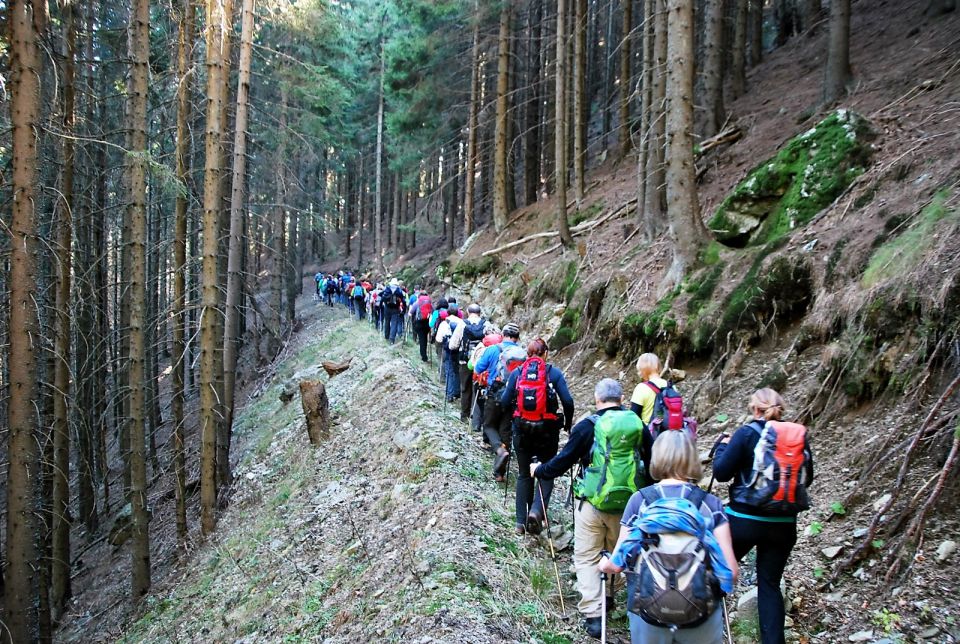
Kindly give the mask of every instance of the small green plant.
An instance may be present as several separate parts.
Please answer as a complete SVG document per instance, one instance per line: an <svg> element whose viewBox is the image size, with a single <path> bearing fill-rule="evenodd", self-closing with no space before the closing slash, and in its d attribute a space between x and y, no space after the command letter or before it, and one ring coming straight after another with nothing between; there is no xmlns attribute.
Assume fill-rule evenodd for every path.
<svg viewBox="0 0 960 644"><path fill-rule="evenodd" d="M834 514L843 516L846 513L843 504L839 502L833 502L830 506L831 512Z"/></svg>
<svg viewBox="0 0 960 644"><path fill-rule="evenodd" d="M898 628L902 621L902 617L898 614L890 611L886 608L881 608L873 613L871 620L874 625L883 630L884 633L889 635L894 629Z"/></svg>
<svg viewBox="0 0 960 644"><path fill-rule="evenodd" d="M814 578L819 579L823 578L823 577L825 573L825 569L819 566L814 568L813 573Z"/></svg>
<svg viewBox="0 0 960 644"><path fill-rule="evenodd" d="M823 531L823 524L817 521L813 521L809 526L808 531L810 536L816 536L818 535Z"/></svg>
<svg viewBox="0 0 960 644"><path fill-rule="evenodd" d="M885 541L882 539L876 539L872 541L871 542L871 546L875 549L879 550L880 549L885 545Z"/></svg>

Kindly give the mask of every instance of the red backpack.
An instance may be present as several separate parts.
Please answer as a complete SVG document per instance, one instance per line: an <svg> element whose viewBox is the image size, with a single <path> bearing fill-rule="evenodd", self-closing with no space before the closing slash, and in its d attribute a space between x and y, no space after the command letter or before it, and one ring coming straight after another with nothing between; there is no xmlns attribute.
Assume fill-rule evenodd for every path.
<svg viewBox="0 0 960 644"><path fill-rule="evenodd" d="M690 435L691 439L695 441L697 436L697 423L695 419L684 416L683 399L670 380L662 390L652 382L648 380L645 384L652 389L656 396L649 426L650 433L654 440L663 430L686 430Z"/></svg>
<svg viewBox="0 0 960 644"><path fill-rule="evenodd" d="M517 383L517 408L514 413L514 418L518 420L518 425L521 430L542 429L545 421L556 420L558 407L555 393L547 378L548 365L540 356L534 356L529 358L519 367L520 371Z"/></svg>
<svg viewBox="0 0 960 644"><path fill-rule="evenodd" d="M418 297L419 317L420 320L428 320L433 312L432 301L428 295L422 295Z"/></svg>

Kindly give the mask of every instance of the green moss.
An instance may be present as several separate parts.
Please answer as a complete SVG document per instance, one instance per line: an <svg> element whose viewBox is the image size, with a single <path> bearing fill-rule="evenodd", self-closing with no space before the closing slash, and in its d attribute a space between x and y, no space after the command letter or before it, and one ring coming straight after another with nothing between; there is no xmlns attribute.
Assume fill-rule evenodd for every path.
<svg viewBox="0 0 960 644"><path fill-rule="evenodd" d="M500 259L496 256L489 256L472 259L462 260L453 267L451 274L452 278L459 279L472 280L480 276L491 272L500 266Z"/></svg>
<svg viewBox="0 0 960 644"><path fill-rule="evenodd" d="M700 261L703 265L710 266L716 265L720 262L723 245L714 240L711 240L701 253Z"/></svg>
<svg viewBox="0 0 960 644"><path fill-rule="evenodd" d="M849 241L846 237L838 241L832 250L828 258L825 270L824 284L828 287L833 285L836 275L836 268L843 256L843 252Z"/></svg>
<svg viewBox="0 0 960 644"><path fill-rule="evenodd" d="M694 316L698 315L705 305L709 302L713 295L724 271L724 265L718 263L701 271L698 275L699 279L692 279L684 289L692 294L687 304L687 312Z"/></svg>
<svg viewBox="0 0 960 644"><path fill-rule="evenodd" d="M729 246L739 247L762 244L782 237L794 229L806 224L820 211L833 202L868 165L870 149L866 142L870 135L869 121L852 111L838 110L827 117L810 130L791 139L774 157L755 167L721 204L708 225L718 239Z"/></svg>
<svg viewBox="0 0 960 644"><path fill-rule="evenodd" d="M639 350L646 350L657 345L671 342L676 339L678 324L672 313L673 302L682 290L682 286L678 286L658 302L652 310L628 314L621 321L618 334L621 342L617 352L621 352L630 357Z"/></svg>
<svg viewBox="0 0 960 644"><path fill-rule="evenodd" d="M598 215L604 206L604 202L598 201L585 208L574 213L570 220L570 226L575 226L579 224L592 219Z"/></svg>
<svg viewBox="0 0 960 644"><path fill-rule="evenodd" d="M941 190L934 197L930 204L922 210L916 222L909 228L896 237L882 244L872 255L862 278L863 286L870 287L896 277L917 264L930 247L938 242L942 221L947 220L952 224L960 218L960 209L946 209L945 203L950 194L947 190Z"/></svg>
<svg viewBox="0 0 960 644"><path fill-rule="evenodd" d="M571 260L567 265L564 281L564 302L570 303L579 288L580 284L578 277L579 270L577 262Z"/></svg>

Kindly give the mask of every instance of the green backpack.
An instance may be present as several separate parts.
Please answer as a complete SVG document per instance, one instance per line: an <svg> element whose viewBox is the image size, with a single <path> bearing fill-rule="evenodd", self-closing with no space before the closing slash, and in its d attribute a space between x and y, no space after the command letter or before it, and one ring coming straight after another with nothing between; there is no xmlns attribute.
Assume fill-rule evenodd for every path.
<svg viewBox="0 0 960 644"><path fill-rule="evenodd" d="M640 450L643 432L642 421L631 411L615 409L594 417L594 442L591 452L591 463L584 471L582 476L575 486L575 492L578 497L586 500L598 510L605 512L622 512L631 496L645 485L646 479L645 467L640 458Z"/></svg>

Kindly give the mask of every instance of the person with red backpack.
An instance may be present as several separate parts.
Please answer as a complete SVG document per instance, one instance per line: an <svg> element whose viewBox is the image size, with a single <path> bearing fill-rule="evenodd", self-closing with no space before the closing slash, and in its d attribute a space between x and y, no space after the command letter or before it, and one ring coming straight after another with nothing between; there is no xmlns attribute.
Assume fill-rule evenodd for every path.
<svg viewBox="0 0 960 644"><path fill-rule="evenodd" d="M480 381L485 389L485 401L482 425L486 440L496 451L493 467L493 477L498 482L504 480L511 454L512 436L512 408L506 408L501 405L500 398L512 371L522 364L527 358L526 350L519 345L520 328L516 323L508 323L502 328L502 342L493 344L486 349L474 367L474 377Z"/></svg>
<svg viewBox="0 0 960 644"><path fill-rule="evenodd" d="M810 503L806 488L813 480L813 461L806 429L802 425L780 421L785 407L783 399L774 389L764 388L754 392L749 404L751 421L737 430L733 435L723 434L717 447L713 463L713 473L716 480L722 482L731 481L729 494L730 500L726 513L730 523L734 553L738 562L755 546L758 587L758 610L762 644L783 644L785 614L780 582L788 559L797 538L796 518L799 512L809 509Z"/></svg>
<svg viewBox="0 0 960 644"><path fill-rule="evenodd" d="M539 490L534 490L534 480L530 475L531 464L537 460L543 462L551 460L558 452L560 428L570 431L574 412L574 402L562 372L556 367L546 362L548 348L544 339L536 338L527 345L527 359L511 373L500 399L501 408L513 410L513 448L517 457L518 477L516 488L516 532L536 535L541 532L553 487L553 479L539 481Z"/></svg>
<svg viewBox="0 0 960 644"><path fill-rule="evenodd" d="M433 313L433 304L430 296L424 289L418 293L417 298L411 306L410 314L412 322L412 330L417 338L419 346L421 361L428 362L427 348L429 332L430 332L429 321Z"/></svg>
<svg viewBox="0 0 960 644"><path fill-rule="evenodd" d="M630 408L640 419L644 426L644 437L641 458L644 464L650 462L651 448L657 437L664 429L684 429L696 441L696 422L691 418L685 418L683 412L683 400L673 384L660 376L661 366L659 358L653 353L644 353L638 359L636 367L640 380L632 394Z"/></svg>

